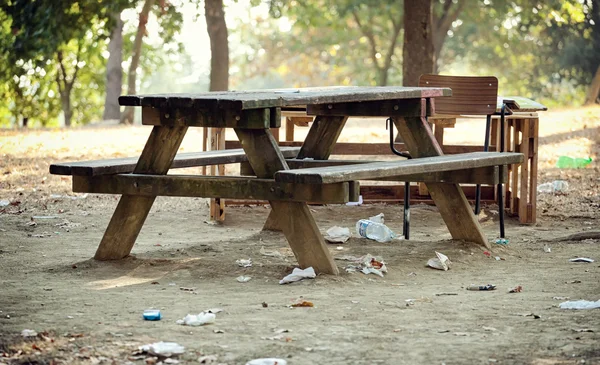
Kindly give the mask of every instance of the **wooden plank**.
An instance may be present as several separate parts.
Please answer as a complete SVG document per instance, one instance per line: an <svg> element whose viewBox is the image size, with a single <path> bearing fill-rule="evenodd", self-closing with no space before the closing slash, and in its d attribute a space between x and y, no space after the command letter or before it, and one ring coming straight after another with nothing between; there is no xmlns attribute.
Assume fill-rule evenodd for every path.
<svg viewBox="0 0 600 365"><path fill-rule="evenodd" d="M505 99L509 99L513 100L518 104L518 108L514 111L523 112L530 112L545 111L549 109L546 106L533 100L524 97L518 96L506 96Z"/></svg>
<svg viewBox="0 0 600 365"><path fill-rule="evenodd" d="M490 245L473 213L472 209L465 196L463 191L458 184L440 183L426 183L431 196L435 202L453 238L474 242L482 245L489 249ZM437 156L443 155L441 148L437 143L428 124L426 118L394 118L394 122L407 146L409 151L413 157L418 158Z"/></svg>
<svg viewBox="0 0 600 365"><path fill-rule="evenodd" d="M507 177L502 175L498 166L488 166L486 167L438 172L433 172L373 179L379 181L399 181L422 182L443 182L458 183L481 184L497 184L501 182L506 182ZM343 166L376 162L382 161L356 160L309 160L287 159L288 166L292 169L304 169L318 167L339 166Z"/></svg>
<svg viewBox="0 0 600 365"><path fill-rule="evenodd" d="M213 197L209 203L209 219L212 221L222 222L225 220L225 216L224 207L225 209L224 201L219 197ZM210 149L214 151L223 150L225 149L225 128L209 128L210 132ZM219 164L221 165L211 165L210 171L212 176L221 176L225 175L225 165Z"/></svg>
<svg viewBox="0 0 600 365"><path fill-rule="evenodd" d="M91 177L83 176L74 176L73 181L73 191L100 194L119 194L151 197L156 196L217 198L263 200L275 200L301 202L312 202L322 204L343 204L358 198L350 193L350 183L330 184L319 186L297 184L279 183L271 179L261 179L239 176L218 176L168 175L124 174ZM352 188L356 190L356 185L353 181Z"/></svg>
<svg viewBox="0 0 600 365"><path fill-rule="evenodd" d="M460 170L489 166L497 166L523 162L523 154L503 152L476 152L474 153L417 158L406 160L379 162L341 166L332 166L280 171L275 174L276 181L293 183L322 184L359 180L366 180L389 177L396 177L400 178L405 175L422 174L438 172Z"/></svg>
<svg viewBox="0 0 600 365"><path fill-rule="evenodd" d="M277 128L281 126L281 121L277 117L278 108L270 108L256 109L241 111L235 111L228 109L207 109L185 108L159 108L147 106L142 108L142 125L186 126L222 128L233 128L237 127L241 128L252 129ZM272 111L276 113L272 118L271 114Z"/></svg>
<svg viewBox="0 0 600 365"><path fill-rule="evenodd" d="M453 114L462 115L466 114L475 115L485 115L494 114L496 110L498 87L498 78L491 76L458 76L436 75L421 75L419 82L419 86L435 87L448 87L452 89L452 97L440 97L436 98L436 112L442 114Z"/></svg>
<svg viewBox="0 0 600 365"><path fill-rule="evenodd" d="M124 258L129 255L156 197L149 196L145 197L139 196L123 195L120 200L101 241L94 258L100 260L111 260ZM167 173L187 130L187 127L162 127L154 127L150 135L134 170L135 173L149 173L163 175Z"/></svg>
<svg viewBox="0 0 600 365"><path fill-rule="evenodd" d="M133 172L139 157L129 157L127 158L121 158L61 163L50 165L50 173L60 175L70 175L93 176ZM183 168L223 164L238 163L247 161L247 157L242 148L224 150L183 153L177 154L172 164L171 168ZM284 157L289 158L296 157L301 148L298 147L281 147L281 151Z"/></svg>
<svg viewBox="0 0 600 365"><path fill-rule="evenodd" d="M285 140L288 141L293 141L294 139L294 123L293 123L291 118L287 117L286 118L286 128L285 126L286 132L286 136Z"/></svg>
<svg viewBox="0 0 600 365"><path fill-rule="evenodd" d="M331 153L331 155L363 155L367 156L372 155L394 155L391 151L389 143L366 143L340 142L335 144ZM483 151L483 145L446 145L442 147L444 154L452 154ZM287 147L292 146L302 146L303 142L297 141L280 141L278 145ZM226 144L227 149L234 149L241 148L241 144L237 141L228 140ZM406 146L402 143L395 143L394 145L397 150L406 150Z"/></svg>
<svg viewBox="0 0 600 365"><path fill-rule="evenodd" d="M397 100L370 101L349 103L338 103L307 105L307 115L334 116L371 116L375 117L406 116L426 116L432 114L432 110L427 110L427 108L423 108L422 99L401 99Z"/></svg>
<svg viewBox="0 0 600 365"><path fill-rule="evenodd" d="M301 268L313 267L316 272L338 275L339 271L323 239L306 203L294 202L270 201L273 211L279 218L277 222L287 239ZM277 171L288 169L286 162L269 130L250 130L234 129L245 150L252 168L260 178L272 178Z"/></svg>
<svg viewBox="0 0 600 365"><path fill-rule="evenodd" d="M358 102L382 100L412 99L445 96L449 96L453 94L449 88L431 87L403 87L397 86L375 87L326 87L271 90L260 90L225 92L212 92L192 94L166 94L144 95L128 95L119 97L119 105L130 106L150 106L158 108L228 109L236 111L250 109L255 109L276 107L299 106L313 104L324 104L338 102Z"/></svg>

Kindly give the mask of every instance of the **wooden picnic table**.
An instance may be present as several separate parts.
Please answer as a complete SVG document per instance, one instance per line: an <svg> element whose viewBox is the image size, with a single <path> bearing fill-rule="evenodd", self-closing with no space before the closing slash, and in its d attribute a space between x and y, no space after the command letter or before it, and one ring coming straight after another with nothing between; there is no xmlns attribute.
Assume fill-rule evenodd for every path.
<svg viewBox="0 0 600 365"><path fill-rule="evenodd" d="M272 221L285 235L301 267L313 267L317 272L337 274L338 270L310 211L306 202L339 203L358 200L358 179L373 177L384 178L408 176L428 182L428 188L453 238L479 243L487 248L489 244L460 187L455 181L485 174L487 179L497 181L501 178L502 166L522 160L522 154L480 153L444 156L425 118L434 112L433 97L450 96L452 90L445 88L387 87L333 87L280 90L125 96L119 98L120 105L142 107L142 124L154 126L135 167L129 159L120 162L98 161L51 165L51 173L73 175L74 191L82 192L123 194L95 255L96 260L120 259L129 255L156 196L191 196L258 199L270 200ZM401 160L389 163L358 164L356 168L323 167L308 168L306 175L300 170L285 171L303 162L327 160L349 116L390 116L414 159L405 164ZM214 151L212 155L175 156L189 127L233 128L243 148L241 153L230 151ZM281 127L281 108L305 105L308 113L316 117L301 148L295 151L281 149L269 129ZM232 162L248 161L257 177L166 175L170 168L222 163L226 160ZM458 175L450 176L451 171L456 171ZM291 160L285 160L291 155L296 157Z"/></svg>

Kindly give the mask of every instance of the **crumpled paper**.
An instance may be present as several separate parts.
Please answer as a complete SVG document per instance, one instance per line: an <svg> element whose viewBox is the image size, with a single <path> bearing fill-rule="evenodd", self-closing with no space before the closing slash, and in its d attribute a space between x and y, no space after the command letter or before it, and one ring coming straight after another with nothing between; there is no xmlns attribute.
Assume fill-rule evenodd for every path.
<svg viewBox="0 0 600 365"><path fill-rule="evenodd" d="M376 258L370 254L366 254L366 255L356 258L353 260L349 257L347 258L348 260L354 262L344 269L348 272L355 272L359 271L365 274L375 274L383 278L383 273L387 273L387 268L385 264L381 258Z"/></svg>
<svg viewBox="0 0 600 365"><path fill-rule="evenodd" d="M190 314L186 315L183 319L177 320L176 323L181 325L196 326L202 326L202 325L214 323L216 319L216 315L208 311L206 312L202 312L196 315Z"/></svg>
<svg viewBox="0 0 600 365"><path fill-rule="evenodd" d="M328 229L324 238L326 241L334 243L343 243L347 241L351 236L350 229L342 227L336 226L335 226Z"/></svg>
<svg viewBox="0 0 600 365"><path fill-rule="evenodd" d="M165 357L170 357L170 356L183 354L185 351L185 347L174 342L164 342L160 341L162 342L158 342L141 346L139 348L140 351L153 355Z"/></svg>
<svg viewBox="0 0 600 365"><path fill-rule="evenodd" d="M286 276L281 280L280 279L279 284L285 284L294 282L299 281L305 279L313 279L316 277L316 273L312 267L309 267L305 269L295 268L293 269L292 273Z"/></svg>
<svg viewBox="0 0 600 365"><path fill-rule="evenodd" d="M436 258L429 259L426 265L435 269L447 271L450 267L452 263L447 256L443 254L436 251Z"/></svg>

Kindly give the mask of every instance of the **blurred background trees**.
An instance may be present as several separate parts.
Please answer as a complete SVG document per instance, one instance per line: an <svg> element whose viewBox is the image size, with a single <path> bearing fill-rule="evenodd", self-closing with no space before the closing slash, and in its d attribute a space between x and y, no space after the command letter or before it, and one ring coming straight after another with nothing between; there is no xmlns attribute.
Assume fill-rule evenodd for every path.
<svg viewBox="0 0 600 365"><path fill-rule="evenodd" d="M31 126L80 125L107 118L133 124L135 117L134 110L118 107L118 96L125 93L200 92L210 90L345 85L415 85L419 75L426 72L468 75L492 74L499 78L501 93L531 97L551 106L572 106L598 102L600 87L600 0L339 0L334 2L322 0L4 0L0 6L0 126Z"/></svg>

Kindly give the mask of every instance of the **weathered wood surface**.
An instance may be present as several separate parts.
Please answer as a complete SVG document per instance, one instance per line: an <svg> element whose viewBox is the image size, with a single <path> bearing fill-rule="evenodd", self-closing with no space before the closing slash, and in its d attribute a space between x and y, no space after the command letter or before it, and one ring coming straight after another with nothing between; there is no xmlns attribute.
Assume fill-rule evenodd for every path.
<svg viewBox="0 0 600 365"><path fill-rule="evenodd" d="M139 159L134 157L101 160L95 160L52 164L50 167L50 174L65 175L94 176L124 173L132 173ZM183 153L177 154L174 159L171 168L182 168L204 166L244 162L248 160L243 148L225 150ZM286 158L296 157L301 147L281 147L282 155Z"/></svg>
<svg viewBox="0 0 600 365"><path fill-rule="evenodd" d="M129 174L117 174L91 177L85 176L74 176L73 181L73 191L101 194L117 194L143 196L195 197L262 200L275 200L318 203L323 204L342 204L358 200L358 194L351 195L350 183L329 184L317 186L304 184L279 183L271 179L260 179L248 177L224 176L163 175ZM356 190L356 183L352 182L352 189Z"/></svg>
<svg viewBox="0 0 600 365"><path fill-rule="evenodd" d="M332 166L280 171L275 174L275 180L281 182L311 184L326 184L346 181L363 180L391 177L401 178L405 175L424 174L438 172L458 170L490 166L497 166L523 162L523 154L518 153L482 152L473 153L420 158L406 160L379 162L341 166Z"/></svg>
<svg viewBox="0 0 600 365"><path fill-rule="evenodd" d="M408 116L425 116L432 115L434 111L433 105L424 99L400 99L396 100L372 101L345 103L335 103L311 105L307 105L307 114L310 115L332 116L373 117Z"/></svg>
<svg viewBox="0 0 600 365"><path fill-rule="evenodd" d="M278 217L277 222L278 226L283 232L301 268L313 267L316 272L338 275L339 271L306 203L298 202L287 202L271 200L272 213ZM289 168L274 139L269 130L252 130L234 129L245 150L253 169L259 178L272 178L277 171Z"/></svg>
<svg viewBox="0 0 600 365"><path fill-rule="evenodd" d="M279 128L281 125L281 114L279 108L265 108L246 110L218 109L213 109L185 107L165 107L161 108L149 106L144 106L142 109L142 125L186 126L201 127L224 128L243 128L252 129Z"/></svg>
<svg viewBox="0 0 600 365"><path fill-rule="evenodd" d="M454 239L461 239L480 244L489 249L490 245L483 232L479 223L474 215L462 189L458 184L442 183L426 183L427 188L451 234ZM422 117L416 118L394 118L394 122L407 146L409 151L414 158L430 157L443 155L442 149L435 139L426 119Z"/></svg>
<svg viewBox="0 0 600 365"><path fill-rule="evenodd" d="M514 105L511 109L516 112L529 112L546 111L549 109L545 105L530 99L524 97L518 96L506 96L501 98L505 99L512 100L516 103L518 107L515 110ZM498 110L502 106L498 105Z"/></svg>
<svg viewBox="0 0 600 365"><path fill-rule="evenodd" d="M235 111L252 109L346 102L358 102L382 100L411 99L416 99L433 97L450 96L453 92L448 88L435 87L431 88L390 86L386 87L333 87L267 90L234 91L224 92L212 92L191 94L126 95L119 98L120 105L129 106L149 106L162 109L173 108L213 109L218 108Z"/></svg>
<svg viewBox="0 0 600 365"><path fill-rule="evenodd" d="M129 255L155 199L153 196L139 196L123 195L120 200L101 241L95 255L95 259L102 260L111 260L124 258ZM154 127L148 139L140 157L134 169L134 173L147 173L163 175L167 173L187 130L187 127Z"/></svg>

